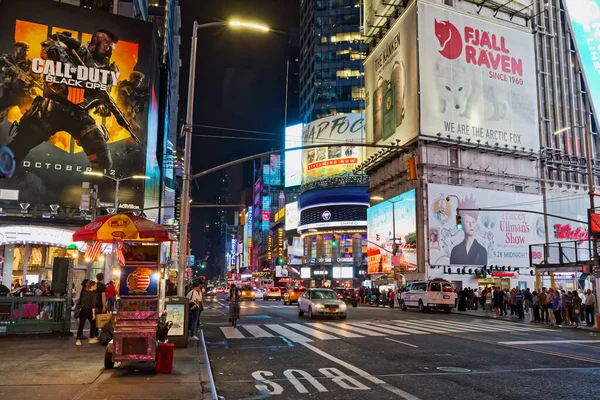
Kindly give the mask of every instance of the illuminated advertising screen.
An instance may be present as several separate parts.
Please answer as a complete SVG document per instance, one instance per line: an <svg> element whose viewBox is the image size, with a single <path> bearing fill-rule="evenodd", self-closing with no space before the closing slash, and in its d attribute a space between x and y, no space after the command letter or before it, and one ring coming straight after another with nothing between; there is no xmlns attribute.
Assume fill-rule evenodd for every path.
<svg viewBox="0 0 600 400"><path fill-rule="evenodd" d="M269 165L265 165L265 167L268 167L268 175L265 174L264 181L265 185L277 185L275 186L281 185L281 155L270 155Z"/></svg>
<svg viewBox="0 0 600 400"><path fill-rule="evenodd" d="M285 211L285 227L286 231L296 230L298 226L298 202L294 202L286 204Z"/></svg>
<svg viewBox="0 0 600 400"><path fill-rule="evenodd" d="M285 178L285 187L297 186L302 184L302 150L295 150L293 151L286 151L285 154L284 172ZM299 147L302 145L302 124L298 124L286 128L285 137L285 149Z"/></svg>
<svg viewBox="0 0 600 400"><path fill-rule="evenodd" d="M316 120L304 126L302 136L303 146L316 145L324 145L321 147L302 150L302 184L306 184L320 179L351 174L354 168L363 161L363 148L352 145L356 143L364 143L365 136L364 129L364 114L357 113L353 114L341 114Z"/></svg>
<svg viewBox="0 0 600 400"><path fill-rule="evenodd" d="M583 67L585 77L594 107L594 111L598 111L597 107L600 106L600 59L598 53L600 46L600 35L598 32L598 27L600 23L600 0L565 0L566 10L570 19L572 30L576 41L577 53Z"/></svg>
<svg viewBox="0 0 600 400"><path fill-rule="evenodd" d="M369 274L380 273L390 273L393 269L391 257L394 249L394 239L396 243L397 254L400 258L400 265L409 270L415 270L417 266L416 245L416 192L414 189L372 206L367 210L368 230L368 240Z"/></svg>
<svg viewBox="0 0 600 400"><path fill-rule="evenodd" d="M527 194L488 190L454 186L431 184L427 187L429 195L428 202L429 228L428 235L430 264L435 265L458 265L471 266L494 265L517 267L529 267L529 245L545 242L545 233L544 216L528 213L527 210L542 212L543 208L542 196ZM460 211L462 227L456 227L456 217L457 207ZM503 207L511 211L502 211ZM512 211L518 208L521 211Z"/></svg>
<svg viewBox="0 0 600 400"><path fill-rule="evenodd" d="M119 203L124 208L140 208L147 204L157 205L158 193L157 181L160 175L156 158L156 141L158 126L158 88L155 78L156 59L153 55L152 24L103 12L42 0L8 0L0 2L0 57L2 86L0 116L0 144L8 145L14 153L17 165L13 178L0 181L0 187L5 196L35 204L58 204L62 207L79 207L82 195L89 195L89 189L81 188L84 181L98 186L99 201L114 203L115 183L108 178L82 175L86 171L96 171L116 179L139 175L151 176L149 180L130 179L120 182Z"/></svg>

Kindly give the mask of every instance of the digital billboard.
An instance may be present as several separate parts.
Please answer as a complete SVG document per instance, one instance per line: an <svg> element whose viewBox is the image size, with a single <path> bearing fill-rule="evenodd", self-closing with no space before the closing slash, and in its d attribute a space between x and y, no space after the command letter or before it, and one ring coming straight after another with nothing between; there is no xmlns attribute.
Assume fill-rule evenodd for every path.
<svg viewBox="0 0 600 400"><path fill-rule="evenodd" d="M285 209L285 227L286 231L296 230L298 226L298 202L294 202L286 204Z"/></svg>
<svg viewBox="0 0 600 400"><path fill-rule="evenodd" d="M527 194L434 184L429 184L428 189L429 197L428 202L429 228L428 235L430 265L459 265L472 266L495 265L517 267L529 267L529 244L545 242L545 228L543 216L526 212L530 211L543 212L543 196ZM462 220L462 228L456 227L456 211L458 207ZM518 209L523 211L503 211L502 209Z"/></svg>
<svg viewBox="0 0 600 400"><path fill-rule="evenodd" d="M285 179L285 187L297 186L302 184L302 150L285 151L284 173ZM302 124L297 124L297 125L286 127L285 136L285 147L286 149L299 147L302 146Z"/></svg>
<svg viewBox="0 0 600 400"><path fill-rule="evenodd" d="M419 61L421 128L421 134L436 137L441 136L464 141L479 142L489 145L530 150L539 148L537 93L534 40L530 31L508 26L457 11L451 8L419 1L418 6Z"/></svg>
<svg viewBox="0 0 600 400"><path fill-rule="evenodd" d="M155 154L158 125L158 91L153 53L153 31L150 23L74 6L40 0L23 1L8 0L0 2L0 61L3 84L0 100L0 144L7 145L14 152L17 165L13 178L0 181L0 188L20 200L35 204L58 204L62 207L78 207L83 193L82 182L97 184L100 202L114 202L115 185L110 179L82 175L86 171L97 171L114 178L122 178L134 175L150 175L150 180L128 179L119 184L119 203L125 208L143 207L145 203L157 205L158 191L156 184L160 174ZM144 195L150 185L152 190Z"/></svg>
<svg viewBox="0 0 600 400"><path fill-rule="evenodd" d="M366 132L367 142L378 144L388 144L394 140L399 140L404 145L418 135L418 81L414 78L418 76L417 65L417 34L416 9L414 5L408 8L395 23L366 60L364 66L365 71L366 109ZM367 157L372 154L379 149L368 149Z"/></svg>
<svg viewBox="0 0 600 400"><path fill-rule="evenodd" d="M600 105L600 59L598 53L600 46L600 36L598 33L598 26L600 26L600 0L565 0L566 10L569 18L577 49L577 53L584 71L585 78L592 100L593 106L593 110L597 112Z"/></svg>
<svg viewBox="0 0 600 400"><path fill-rule="evenodd" d="M265 185L273 185L277 186L281 185L281 164L280 155L270 155L269 163L263 165L263 181Z"/></svg>
<svg viewBox="0 0 600 400"><path fill-rule="evenodd" d="M416 190L414 189L382 202L367 209L367 218L368 226L367 230L369 265L367 273L371 274L392 272L392 256L394 249L394 240L395 238L397 251L396 255L400 256L400 265L409 270L417 269L416 246ZM371 263L373 258L378 258L378 263Z"/></svg>
<svg viewBox="0 0 600 400"><path fill-rule="evenodd" d="M324 145L321 147L302 150L302 184L306 184L320 179L351 174L354 168L363 161L363 148L352 144L359 143L364 143L365 138L364 129L364 114L360 113L341 114L316 120L303 127L302 146L317 145Z"/></svg>

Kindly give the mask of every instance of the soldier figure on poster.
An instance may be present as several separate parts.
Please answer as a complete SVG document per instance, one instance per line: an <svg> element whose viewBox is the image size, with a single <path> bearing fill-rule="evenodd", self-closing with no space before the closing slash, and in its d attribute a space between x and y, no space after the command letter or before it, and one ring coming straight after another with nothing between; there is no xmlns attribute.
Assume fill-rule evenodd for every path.
<svg viewBox="0 0 600 400"><path fill-rule="evenodd" d="M117 84L119 74L117 65L111 62L112 53L119 39L115 34L107 30L100 29L95 32L89 43L83 44L72 36L70 32L62 32L52 35L42 44L43 59L33 59L32 70L43 75L46 83L43 96L38 96L19 122L15 124L16 135L9 146L14 151L16 163L20 163L32 149L46 141L58 131L67 131L84 150L92 168L108 170L112 167L112 157L107 145L109 134L105 126L98 124L90 114L90 110L94 108L94 113L104 118L114 115L119 125L128 130L133 139L137 141L133 131L133 127L109 95L112 86Z"/></svg>
<svg viewBox="0 0 600 400"><path fill-rule="evenodd" d="M31 61L28 57L29 43L22 41L15 42L15 48L13 53L0 56L0 70L2 74L2 80L0 84L2 91L0 98L0 123L4 120L12 107L18 106L23 112L31 106L33 99L36 95L35 87L42 89L41 83L37 77L31 73Z"/></svg>
<svg viewBox="0 0 600 400"><path fill-rule="evenodd" d="M123 108L125 113L129 120L135 122L137 118L137 115L142 113L147 102L149 93L147 89L144 85L144 80L145 76L142 72L134 71L130 74L129 79L121 81L118 86L118 98L119 102Z"/></svg>

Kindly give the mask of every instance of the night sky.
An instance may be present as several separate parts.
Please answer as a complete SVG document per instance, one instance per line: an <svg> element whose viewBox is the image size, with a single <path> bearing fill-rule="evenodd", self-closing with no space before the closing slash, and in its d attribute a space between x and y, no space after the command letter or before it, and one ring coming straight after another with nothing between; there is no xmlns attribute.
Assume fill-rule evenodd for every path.
<svg viewBox="0 0 600 400"><path fill-rule="evenodd" d="M211 167L252 154L283 147L286 62L289 52L288 45L289 35L280 33L265 33L244 29L225 27L212 27L199 30L195 96L194 124L279 133L279 137L194 127L194 134L249 137L275 139L275 141L255 141L194 137L192 151L192 173L197 173ZM299 25L299 0L181 0L182 29L181 55L182 63L180 86L180 119L185 120L188 81L191 32L194 19L201 23L236 19L265 24L271 28L285 32L296 31ZM214 202L222 174L218 172L192 182L192 197L195 202ZM203 243L202 227L217 210L193 209L191 218L192 252L198 257L202 257ZM245 182L250 183L252 168L251 164L244 167ZM298 120L298 115L289 115L288 122Z"/></svg>

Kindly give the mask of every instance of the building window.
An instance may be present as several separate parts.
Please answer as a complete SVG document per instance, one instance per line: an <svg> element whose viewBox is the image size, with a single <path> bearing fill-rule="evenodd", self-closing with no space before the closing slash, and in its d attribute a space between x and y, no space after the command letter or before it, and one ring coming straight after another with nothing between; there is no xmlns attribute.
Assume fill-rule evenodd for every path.
<svg viewBox="0 0 600 400"><path fill-rule="evenodd" d="M360 71L358 70L351 70L350 68L346 68L346 69L336 71L336 77L339 79L344 78L348 79L351 78L360 77L361 75Z"/></svg>
<svg viewBox="0 0 600 400"><path fill-rule="evenodd" d="M363 87L352 87L352 100L363 100L365 97L365 88Z"/></svg>

